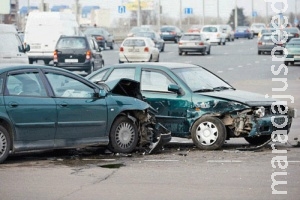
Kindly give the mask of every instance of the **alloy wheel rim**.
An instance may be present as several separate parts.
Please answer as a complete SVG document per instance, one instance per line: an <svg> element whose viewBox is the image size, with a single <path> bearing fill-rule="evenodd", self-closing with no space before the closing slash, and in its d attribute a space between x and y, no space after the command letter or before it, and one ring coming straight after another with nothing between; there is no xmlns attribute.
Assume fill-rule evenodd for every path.
<svg viewBox="0 0 300 200"><path fill-rule="evenodd" d="M2 156L6 150L7 146L7 141L5 136L1 131L0 134L0 157L2 157Z"/></svg>
<svg viewBox="0 0 300 200"><path fill-rule="evenodd" d="M214 124L210 122L202 122L197 128L196 133L196 137L199 142L203 145L206 146L213 145L216 141L218 138L218 130L215 124Z"/></svg>
<svg viewBox="0 0 300 200"><path fill-rule="evenodd" d="M116 141L119 147L123 149L129 148L132 144L133 144L134 140L135 131L133 126L129 123L122 123L117 127L116 132Z"/></svg>

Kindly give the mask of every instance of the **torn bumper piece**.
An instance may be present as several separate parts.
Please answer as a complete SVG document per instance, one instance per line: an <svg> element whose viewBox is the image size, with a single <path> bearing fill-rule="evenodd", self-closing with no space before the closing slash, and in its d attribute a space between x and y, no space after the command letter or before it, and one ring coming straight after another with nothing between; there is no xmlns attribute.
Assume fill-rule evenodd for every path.
<svg viewBox="0 0 300 200"><path fill-rule="evenodd" d="M159 123L158 122L155 126L154 130L156 137L156 141L151 144L150 147L149 154L157 153L157 152L161 151L164 145L171 141L172 137L171 136L171 132L162 125Z"/></svg>

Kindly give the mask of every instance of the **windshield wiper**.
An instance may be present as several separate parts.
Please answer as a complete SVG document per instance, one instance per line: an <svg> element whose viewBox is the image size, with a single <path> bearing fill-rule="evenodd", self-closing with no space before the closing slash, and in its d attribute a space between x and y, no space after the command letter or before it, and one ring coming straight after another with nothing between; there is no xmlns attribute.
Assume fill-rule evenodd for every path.
<svg viewBox="0 0 300 200"><path fill-rule="evenodd" d="M214 91L218 91L230 89L234 89L232 87L220 86L216 87L213 88Z"/></svg>
<svg viewBox="0 0 300 200"><path fill-rule="evenodd" d="M194 92L211 92L215 90L213 89L203 88L205 89L201 89L193 91Z"/></svg>

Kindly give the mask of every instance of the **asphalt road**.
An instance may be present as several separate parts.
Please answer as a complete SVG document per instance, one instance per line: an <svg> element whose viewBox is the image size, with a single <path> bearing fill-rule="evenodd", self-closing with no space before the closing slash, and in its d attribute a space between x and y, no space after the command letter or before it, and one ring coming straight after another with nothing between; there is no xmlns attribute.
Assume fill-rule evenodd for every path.
<svg viewBox="0 0 300 200"><path fill-rule="evenodd" d="M244 139L232 139L226 142L222 150L214 151L202 151L195 148L190 140L175 138L160 154L146 155L135 153L128 155L116 155L108 153L104 149L92 148L80 150L67 150L21 154L9 157L5 163L0 165L0 198L4 200L47 199L63 200L100 199L165 199L179 200L184 199L221 199L226 200L243 199L247 200L260 199L268 200L285 199L300 200L300 148L292 146L297 142L294 138L300 137L300 118L295 118L287 143L272 143L257 151L239 151L235 148L246 146ZM178 56L177 45L173 43L167 43L165 50L160 56L160 61L192 63L201 65L211 70L237 88L269 95L291 95L295 99L293 104L288 97L284 99L292 106L300 110L300 66L288 66L287 75L283 74L284 70L278 70L281 62L272 61L272 55L257 55L256 40L240 39L233 42L227 42L225 46L213 46L209 56L205 55L191 54ZM114 64L118 62L117 44L115 50L104 50L103 54L106 65ZM285 91L271 91L275 88L283 88L284 82L274 81L274 78L285 78L288 86ZM274 187L277 191L288 194L272 194L272 184L275 185L275 180L284 183ZM279 160L279 155L282 160L280 169L277 161L272 167L272 161ZM275 65L275 71L281 72L277 75L271 71L271 65Z"/></svg>

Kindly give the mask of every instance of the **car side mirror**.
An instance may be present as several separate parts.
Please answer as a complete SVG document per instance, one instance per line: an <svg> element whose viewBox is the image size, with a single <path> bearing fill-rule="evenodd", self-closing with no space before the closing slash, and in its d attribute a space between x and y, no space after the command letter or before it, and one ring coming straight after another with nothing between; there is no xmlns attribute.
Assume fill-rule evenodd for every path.
<svg viewBox="0 0 300 200"><path fill-rule="evenodd" d="M107 96L107 92L103 89L100 89L96 88L95 91L94 96L95 98L99 98L106 97Z"/></svg>
<svg viewBox="0 0 300 200"><path fill-rule="evenodd" d="M30 50L30 45L29 45L25 43L24 45L25 47L25 52L31 51Z"/></svg>
<svg viewBox="0 0 300 200"><path fill-rule="evenodd" d="M170 84L168 87L168 91L174 92L181 96L185 94L182 88L177 85L173 84Z"/></svg>

